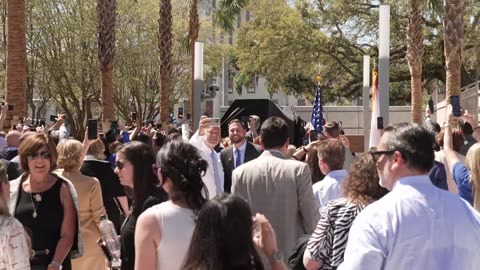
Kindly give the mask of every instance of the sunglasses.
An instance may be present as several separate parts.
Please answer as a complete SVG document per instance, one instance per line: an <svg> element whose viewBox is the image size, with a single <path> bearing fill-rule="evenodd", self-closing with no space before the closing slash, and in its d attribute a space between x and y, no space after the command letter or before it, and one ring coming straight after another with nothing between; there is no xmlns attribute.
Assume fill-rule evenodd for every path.
<svg viewBox="0 0 480 270"><path fill-rule="evenodd" d="M46 160L51 158L51 154L50 153L45 151L46 152L34 153L30 153L27 155L27 159L30 160L34 160L38 158L40 158Z"/></svg>
<svg viewBox="0 0 480 270"><path fill-rule="evenodd" d="M125 167L125 163L121 161L116 161L115 163L117 168L119 169L123 169Z"/></svg>
<svg viewBox="0 0 480 270"><path fill-rule="evenodd" d="M386 150L384 151L369 151L370 156L371 155L374 162L378 162L378 161L382 154L383 155L391 155L397 150Z"/></svg>
<svg viewBox="0 0 480 270"><path fill-rule="evenodd" d="M159 167L155 162L153 165L152 163L152 170L154 174L154 175L158 177L158 172L160 168Z"/></svg>

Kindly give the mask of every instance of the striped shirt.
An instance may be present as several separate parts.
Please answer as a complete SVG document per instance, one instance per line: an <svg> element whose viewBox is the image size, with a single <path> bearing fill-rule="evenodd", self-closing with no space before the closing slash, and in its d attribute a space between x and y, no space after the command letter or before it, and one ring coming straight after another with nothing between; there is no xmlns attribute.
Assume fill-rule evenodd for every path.
<svg viewBox="0 0 480 270"><path fill-rule="evenodd" d="M339 199L328 202L320 211L320 219L315 230L310 239L307 245L308 253L307 253L312 260L323 263L320 269L327 270L336 269L343 261L345 248L347 243L349 231L352 224L357 215L362 211L364 207L354 203L344 198Z"/></svg>

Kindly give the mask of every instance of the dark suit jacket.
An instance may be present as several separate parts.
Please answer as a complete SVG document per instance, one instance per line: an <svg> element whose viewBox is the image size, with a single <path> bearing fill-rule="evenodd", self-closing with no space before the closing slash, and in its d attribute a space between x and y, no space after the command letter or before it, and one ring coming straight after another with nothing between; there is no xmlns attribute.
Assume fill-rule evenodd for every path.
<svg viewBox="0 0 480 270"><path fill-rule="evenodd" d="M220 152L220 157L224 171L224 192L231 193L232 176L232 172L234 168L233 146L229 146ZM245 153L244 162L245 163L252 160L257 158L262 152L261 148L257 145L247 142Z"/></svg>

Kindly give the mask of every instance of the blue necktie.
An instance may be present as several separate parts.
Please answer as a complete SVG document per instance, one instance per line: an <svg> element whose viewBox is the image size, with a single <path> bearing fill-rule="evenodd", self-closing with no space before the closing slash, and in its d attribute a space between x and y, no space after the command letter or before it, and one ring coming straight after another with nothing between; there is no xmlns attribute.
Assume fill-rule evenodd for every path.
<svg viewBox="0 0 480 270"><path fill-rule="evenodd" d="M213 149L210 155L211 155L213 167L215 183L216 187L216 192L219 193L223 192L223 186L221 182L218 166L218 158L217 154Z"/></svg>
<svg viewBox="0 0 480 270"><path fill-rule="evenodd" d="M238 166L242 165L240 154L240 150L238 149L236 149L235 152L235 168L239 167Z"/></svg>

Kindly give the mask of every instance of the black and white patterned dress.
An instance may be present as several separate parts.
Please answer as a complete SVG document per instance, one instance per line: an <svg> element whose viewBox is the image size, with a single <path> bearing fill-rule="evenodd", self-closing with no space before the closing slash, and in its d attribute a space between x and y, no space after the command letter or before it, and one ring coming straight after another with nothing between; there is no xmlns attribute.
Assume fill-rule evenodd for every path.
<svg viewBox="0 0 480 270"><path fill-rule="evenodd" d="M320 213L321 217L316 228L307 245L307 248L310 254L310 258L315 261L323 263L320 269L325 270L335 270L343 261L344 253L347 243L349 231L352 224L357 215L363 210L364 206L356 204L343 198L328 202L325 206L321 208Z"/></svg>

